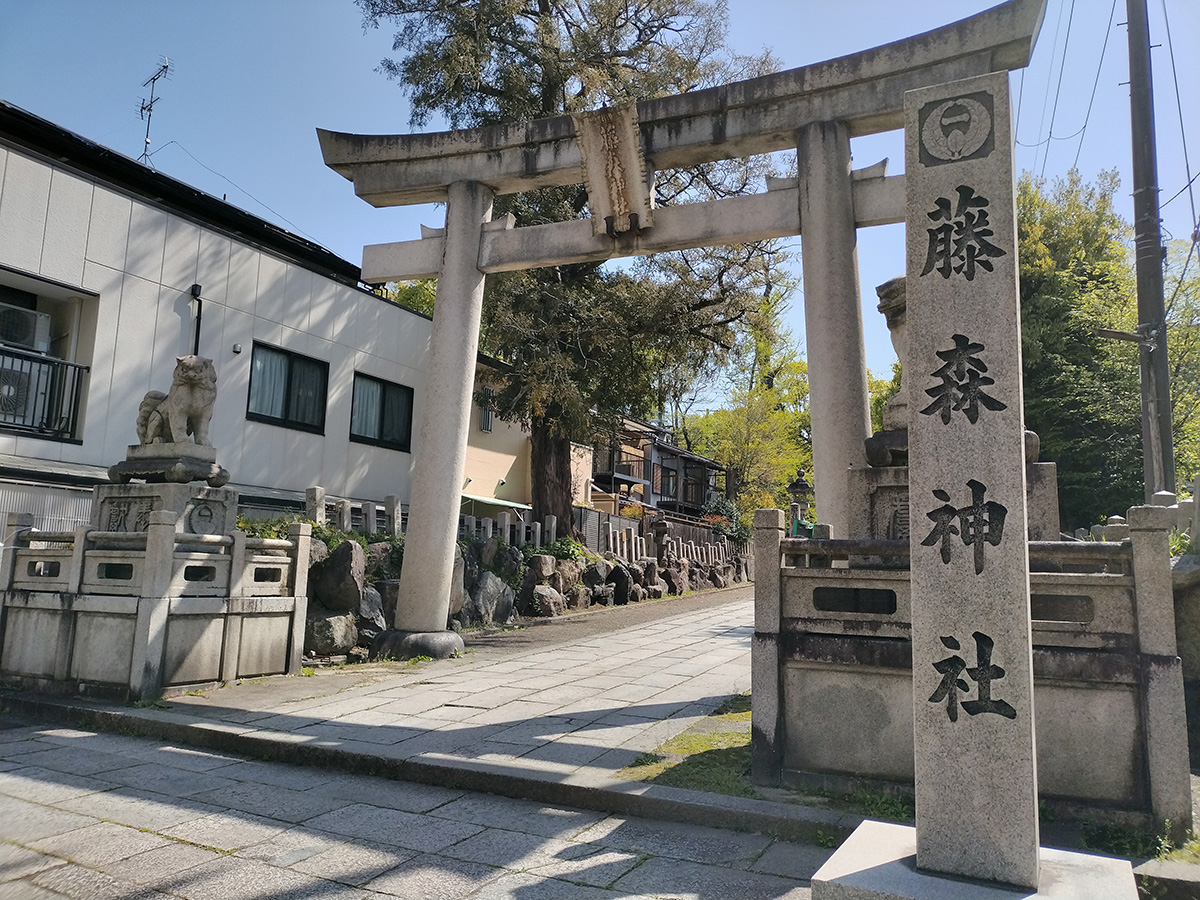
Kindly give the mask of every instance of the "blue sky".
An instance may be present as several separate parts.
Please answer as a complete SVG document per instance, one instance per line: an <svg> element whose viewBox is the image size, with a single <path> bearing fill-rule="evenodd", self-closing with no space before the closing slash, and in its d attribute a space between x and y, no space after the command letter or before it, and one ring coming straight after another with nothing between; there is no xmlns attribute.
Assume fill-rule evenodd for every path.
<svg viewBox="0 0 1200 900"><path fill-rule="evenodd" d="M307 237L357 264L364 244L418 238L418 224L441 225L443 211L431 206L378 210L355 198L350 183L322 165L314 128L366 133L407 133L408 106L399 89L374 70L390 49L389 31L363 31L358 10L350 0L208 0L201 4L140 0L0 0L0 97L134 158L141 154L145 127L138 114L144 83L166 55L175 71L159 85L151 133L154 166L162 171ZM1016 167L1058 178L1076 161L1086 180L1102 169L1116 168L1122 176L1120 207L1129 219L1130 148L1124 0L1118 0L1109 30L1110 0L1049 0L1032 66L1010 78L1014 100L1018 99ZM828 59L921 32L996 5L986 0L934 4L909 0L730 0L730 44L748 54L770 47L785 68ZM1187 183L1164 16L1169 15L1193 176L1200 170L1200 53L1200 4L1192 0L1149 0L1154 67L1161 198L1164 202ZM859 254L869 366L885 375L894 357L882 318L876 311L873 286L903 272L903 227L860 229ZM854 141L856 167L890 156L892 174L903 169L902 137L899 132ZM1163 206L1164 229L1169 236L1188 238L1195 226L1187 192ZM794 298L788 321L797 337L803 337L803 297ZM1076 134L1083 125L1094 83L1096 92L1086 131ZM1102 66L1100 52L1107 31L1110 35Z"/></svg>

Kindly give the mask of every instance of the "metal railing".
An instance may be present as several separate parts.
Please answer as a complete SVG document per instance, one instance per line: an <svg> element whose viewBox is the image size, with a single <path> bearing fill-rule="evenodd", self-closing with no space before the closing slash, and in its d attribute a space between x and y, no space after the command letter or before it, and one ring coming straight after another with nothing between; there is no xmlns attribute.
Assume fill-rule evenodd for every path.
<svg viewBox="0 0 1200 900"><path fill-rule="evenodd" d="M76 440L85 378L90 367L8 347L0 347L0 429L32 434L59 440Z"/></svg>

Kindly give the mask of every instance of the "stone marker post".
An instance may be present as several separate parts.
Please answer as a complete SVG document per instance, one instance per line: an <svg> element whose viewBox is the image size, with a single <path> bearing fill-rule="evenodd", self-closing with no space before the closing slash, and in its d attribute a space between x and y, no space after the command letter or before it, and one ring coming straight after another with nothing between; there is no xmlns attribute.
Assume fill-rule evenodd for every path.
<svg viewBox="0 0 1200 900"><path fill-rule="evenodd" d="M1034 729L1017 256L1008 81L1003 73L906 93L907 331L913 413L910 422L911 583L918 867L940 872L1034 888L1038 885L1039 831Z"/></svg>

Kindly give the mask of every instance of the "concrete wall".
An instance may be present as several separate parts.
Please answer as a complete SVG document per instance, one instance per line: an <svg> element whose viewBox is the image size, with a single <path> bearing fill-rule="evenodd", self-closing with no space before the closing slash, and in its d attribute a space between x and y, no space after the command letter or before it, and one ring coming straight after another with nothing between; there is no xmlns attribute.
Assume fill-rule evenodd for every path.
<svg viewBox="0 0 1200 900"><path fill-rule="evenodd" d="M529 433L518 423L504 421L493 414L490 433L480 429L481 407L477 404L473 404L467 447L465 474L472 479L463 491L482 497L491 497L529 504L531 497L530 452L531 447Z"/></svg>
<svg viewBox="0 0 1200 900"><path fill-rule="evenodd" d="M317 483L339 496L408 498L411 455L348 441L354 371L413 387L415 423L426 400L423 377L430 329L430 321L208 227L27 152L0 144L0 266L59 282L43 303L54 315L55 353L91 366L81 426L82 445L0 433L0 453L47 460L107 466L124 458L126 445L135 442L137 408L146 390L167 390L178 355L191 353L193 326L189 287L202 285L203 315L200 353L214 359L218 373L218 396L210 436L234 483L300 491ZM329 390L324 436L246 420L252 345L256 340L329 363ZM496 430L508 438L511 427L497 421Z"/></svg>

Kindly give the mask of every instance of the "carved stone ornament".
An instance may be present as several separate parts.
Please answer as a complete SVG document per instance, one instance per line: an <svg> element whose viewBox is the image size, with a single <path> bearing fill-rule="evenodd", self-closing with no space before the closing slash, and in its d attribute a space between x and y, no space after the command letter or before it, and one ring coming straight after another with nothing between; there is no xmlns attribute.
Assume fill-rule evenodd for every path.
<svg viewBox="0 0 1200 900"><path fill-rule="evenodd" d="M215 463L215 450L207 437L216 397L216 370L212 359L191 355L178 357L169 392L148 391L141 402L136 426L139 443L128 447L126 459L109 468L109 479L116 483L127 483L136 477L151 483L188 483L194 481L206 481L210 487L220 487L229 481L229 472Z"/></svg>
<svg viewBox="0 0 1200 900"><path fill-rule="evenodd" d="M629 232L637 233L652 226L653 195L649 187L635 104L630 104L572 115L581 152L583 179L587 189L594 234L614 237Z"/></svg>

